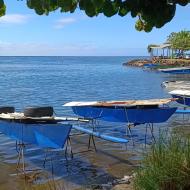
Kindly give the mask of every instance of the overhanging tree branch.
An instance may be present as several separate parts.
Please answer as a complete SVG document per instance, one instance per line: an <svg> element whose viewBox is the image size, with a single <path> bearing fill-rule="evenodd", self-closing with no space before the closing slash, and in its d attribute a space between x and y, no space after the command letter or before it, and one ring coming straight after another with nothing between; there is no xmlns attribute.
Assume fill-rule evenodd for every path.
<svg viewBox="0 0 190 190"><path fill-rule="evenodd" d="M59 9L62 12L68 12L73 13L77 8L83 11L90 17L96 16L101 13L108 17L114 16L116 14L122 17L130 13L132 17L138 17L139 18L136 23L135 28L140 31L144 31L148 32L152 30L153 27L160 28L174 17L176 9L177 4L184 6L188 4L190 0L22 0L26 1L27 5L30 9L34 9L38 15L47 15L51 12ZM6 7L3 0L0 0L0 16L5 15Z"/></svg>

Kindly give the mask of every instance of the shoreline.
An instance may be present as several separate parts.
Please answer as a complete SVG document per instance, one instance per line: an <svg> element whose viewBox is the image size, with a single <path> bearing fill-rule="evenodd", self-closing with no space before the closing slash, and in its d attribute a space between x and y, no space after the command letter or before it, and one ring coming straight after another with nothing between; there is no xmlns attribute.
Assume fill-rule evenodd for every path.
<svg viewBox="0 0 190 190"><path fill-rule="evenodd" d="M126 66L139 67L143 67L147 64L152 64L156 66L156 68L154 69L167 68L184 67L190 66L190 59L164 59L153 57L155 58L149 59L134 59L124 63L121 65Z"/></svg>
<svg viewBox="0 0 190 190"><path fill-rule="evenodd" d="M124 66L140 67L142 67L146 64L149 64L153 62L149 59L134 59L132 60L131 60L122 64Z"/></svg>

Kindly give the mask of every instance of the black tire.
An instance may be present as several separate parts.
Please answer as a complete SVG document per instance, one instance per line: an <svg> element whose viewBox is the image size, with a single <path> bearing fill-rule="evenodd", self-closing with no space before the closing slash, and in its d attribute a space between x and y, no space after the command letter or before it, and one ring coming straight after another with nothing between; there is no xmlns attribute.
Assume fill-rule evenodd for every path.
<svg viewBox="0 0 190 190"><path fill-rule="evenodd" d="M29 117L49 117L53 116L53 112L54 113L53 107L28 107L24 109L24 116Z"/></svg>
<svg viewBox="0 0 190 190"><path fill-rule="evenodd" d="M10 106L11 107L7 106L5 107L0 107L0 114L3 113L7 114L8 113L14 113L15 112L15 108Z"/></svg>

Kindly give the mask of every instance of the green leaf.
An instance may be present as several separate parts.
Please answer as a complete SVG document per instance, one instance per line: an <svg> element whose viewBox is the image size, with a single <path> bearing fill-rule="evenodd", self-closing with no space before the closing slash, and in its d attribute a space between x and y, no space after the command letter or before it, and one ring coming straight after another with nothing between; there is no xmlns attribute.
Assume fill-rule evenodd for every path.
<svg viewBox="0 0 190 190"><path fill-rule="evenodd" d="M4 4L4 0L0 0L0 7L2 7L6 4Z"/></svg>
<svg viewBox="0 0 190 190"><path fill-rule="evenodd" d="M144 31L146 32L150 32L152 30L153 26L151 24L147 23L145 23L144 26Z"/></svg>
<svg viewBox="0 0 190 190"><path fill-rule="evenodd" d="M98 9L102 9L102 8L104 4L105 0L93 0L94 4L94 6Z"/></svg>
<svg viewBox="0 0 190 190"><path fill-rule="evenodd" d="M84 9L86 14L90 17L92 17L96 15L96 10L94 5L92 1L93 0L87 0L89 1L84 1Z"/></svg>
<svg viewBox="0 0 190 190"><path fill-rule="evenodd" d="M182 6L186 6L188 4L188 0L177 0L177 3Z"/></svg>
<svg viewBox="0 0 190 190"><path fill-rule="evenodd" d="M123 17L124 16L129 12L129 9L126 3L122 3L120 6L119 13L118 14Z"/></svg>
<svg viewBox="0 0 190 190"><path fill-rule="evenodd" d="M178 49L182 51L186 51L190 50L190 31L182 30L182 31L175 33L174 32L169 35L167 41L171 44L174 49Z"/></svg>
<svg viewBox="0 0 190 190"><path fill-rule="evenodd" d="M61 12L69 12L73 13L76 10L77 6L82 10L84 10L86 14L90 17L96 16L100 13L103 13L105 16L110 17L118 13L119 16L126 16L130 12L132 17L141 16L141 19L145 25L143 29L138 21L135 27L139 30L143 30L150 31L153 26L159 28L163 26L168 22L172 20L175 14L177 4L185 6L190 2L190 0L173 0L172 4L167 2L169 0L27 0L27 6L30 8L35 10L37 14L41 15L43 14L47 14L52 11L54 11L59 8L61 9ZM2 14L5 14L6 7L2 7L1 10ZM4 1L0 0L0 3Z"/></svg>
<svg viewBox="0 0 190 190"><path fill-rule="evenodd" d="M60 8L61 6L61 12L75 11L74 10L76 9L77 5L77 1L73 0L58 0L58 4L57 4Z"/></svg>
<svg viewBox="0 0 190 190"><path fill-rule="evenodd" d="M105 16L110 17L114 15L118 12L119 8L117 2L118 1L111 2L113 1L107 0L106 0L103 7L103 12Z"/></svg>
<svg viewBox="0 0 190 190"><path fill-rule="evenodd" d="M136 30L141 31L144 29L144 22L143 24L142 20L139 19L139 21L138 19L135 25Z"/></svg>
<svg viewBox="0 0 190 190"><path fill-rule="evenodd" d="M138 12L137 10L131 10L131 15L133 18L137 16Z"/></svg>
<svg viewBox="0 0 190 190"><path fill-rule="evenodd" d="M82 10L86 9L85 8L85 0L80 0L79 3L79 8Z"/></svg>
<svg viewBox="0 0 190 190"><path fill-rule="evenodd" d="M0 17L5 15L6 11L6 7L3 0L0 0Z"/></svg>

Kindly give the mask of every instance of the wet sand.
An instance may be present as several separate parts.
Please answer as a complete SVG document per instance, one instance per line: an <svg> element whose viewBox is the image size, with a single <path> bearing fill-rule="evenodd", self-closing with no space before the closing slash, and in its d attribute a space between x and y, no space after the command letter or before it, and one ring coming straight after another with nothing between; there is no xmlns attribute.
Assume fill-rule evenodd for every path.
<svg viewBox="0 0 190 190"><path fill-rule="evenodd" d="M53 174L54 179L66 189L75 189L94 188L111 183L114 179L121 178L125 175L131 175L138 161L131 160L135 153L130 153L124 146L100 140L101 139L95 139L96 143L97 153L92 146L89 152L87 148L88 137L87 135L83 135L79 137L72 137L72 147L74 151L74 159L69 158L67 162L62 153L51 153L50 157L53 156L53 164L49 160L46 164L46 168L44 170L45 173L48 172L47 179L45 179L43 175L39 175L40 179L37 183L41 180L42 184L48 179L52 180L51 170L53 165ZM9 153L1 157L1 162L0 167L2 172L0 178L0 188L4 190L14 189L15 190L21 190L26 188L26 187L30 189L30 184L26 185L23 176L19 175L17 177L16 168L16 151L12 150ZM34 149L33 153L26 151L26 162L28 163L26 169L30 168L42 168L43 154L38 157ZM39 189L43 188L43 185L35 185L35 189ZM14 150L14 143L10 144ZM34 159L30 158L32 153L32 157L37 157Z"/></svg>

